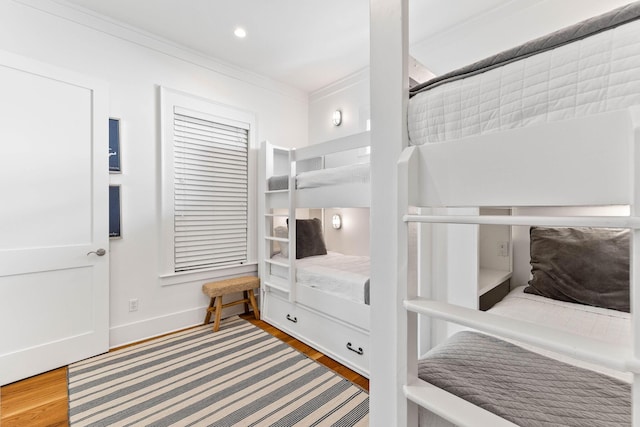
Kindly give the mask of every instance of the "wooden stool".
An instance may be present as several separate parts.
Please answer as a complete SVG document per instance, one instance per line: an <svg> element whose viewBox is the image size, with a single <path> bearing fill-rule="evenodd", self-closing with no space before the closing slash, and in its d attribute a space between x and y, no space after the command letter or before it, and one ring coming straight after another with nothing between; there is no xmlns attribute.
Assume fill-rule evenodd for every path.
<svg viewBox="0 0 640 427"><path fill-rule="evenodd" d="M259 277L249 276L244 276L220 281L207 283L202 286L202 291L211 298L204 322L205 325L209 323L212 315L215 311L215 319L213 329L214 333L219 330L222 309L231 306L239 304L244 304L245 308L245 313L249 312L249 303L251 304L256 321L260 319L259 310L254 296L253 289L259 288L260 282ZM223 295L243 291L244 299L222 304Z"/></svg>

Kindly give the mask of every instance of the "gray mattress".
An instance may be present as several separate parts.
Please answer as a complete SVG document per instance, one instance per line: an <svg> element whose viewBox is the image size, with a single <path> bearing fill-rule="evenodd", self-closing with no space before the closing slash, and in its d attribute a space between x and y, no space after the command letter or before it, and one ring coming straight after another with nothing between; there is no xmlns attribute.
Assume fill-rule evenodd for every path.
<svg viewBox="0 0 640 427"><path fill-rule="evenodd" d="M491 336L465 330L454 335L446 342L430 351L425 359L419 362L418 372L420 378L521 426L573 426L577 427L596 426L631 426L631 385L608 376L561 362L524 349Z"/></svg>
<svg viewBox="0 0 640 427"><path fill-rule="evenodd" d="M548 50L554 49L558 47L593 35L608 30L635 20L640 19L640 0L614 10L605 14L586 20L544 36L477 62L434 78L410 89L410 96L428 90L446 83L475 75Z"/></svg>

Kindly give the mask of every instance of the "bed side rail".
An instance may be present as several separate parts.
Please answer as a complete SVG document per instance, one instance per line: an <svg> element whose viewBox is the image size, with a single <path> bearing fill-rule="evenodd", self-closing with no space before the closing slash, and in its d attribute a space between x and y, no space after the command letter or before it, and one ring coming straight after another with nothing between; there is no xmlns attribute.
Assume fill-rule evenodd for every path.
<svg viewBox="0 0 640 427"><path fill-rule="evenodd" d="M417 180L414 184L419 194L414 205L429 207L500 206L570 206L621 205L630 204L631 192L631 140L640 108L636 107L600 114L574 120L560 121L457 140L418 146L420 163Z"/></svg>
<svg viewBox="0 0 640 427"><path fill-rule="evenodd" d="M314 158L336 153L370 146L370 131L360 133L347 136L322 143L296 149L295 152L295 160L298 161Z"/></svg>

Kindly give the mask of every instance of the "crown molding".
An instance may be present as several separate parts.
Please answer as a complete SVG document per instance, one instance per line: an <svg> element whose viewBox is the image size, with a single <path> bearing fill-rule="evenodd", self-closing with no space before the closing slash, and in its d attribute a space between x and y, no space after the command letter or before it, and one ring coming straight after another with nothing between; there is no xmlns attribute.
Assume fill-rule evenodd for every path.
<svg viewBox="0 0 640 427"><path fill-rule="evenodd" d="M368 82L370 77L370 67L366 67L330 84L320 89L314 91L309 94L309 103L317 102L324 98L331 96L350 87L361 83L364 81Z"/></svg>
<svg viewBox="0 0 640 427"><path fill-rule="evenodd" d="M113 37L194 65L225 76L278 94L304 103L308 103L308 93L246 69L225 62L143 30L132 26L63 0L12 0L17 3Z"/></svg>

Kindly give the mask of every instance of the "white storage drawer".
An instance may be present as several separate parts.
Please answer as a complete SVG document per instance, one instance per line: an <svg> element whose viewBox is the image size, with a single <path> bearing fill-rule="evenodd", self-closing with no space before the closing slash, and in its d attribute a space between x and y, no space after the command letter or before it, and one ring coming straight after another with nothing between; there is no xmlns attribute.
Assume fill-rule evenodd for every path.
<svg viewBox="0 0 640 427"><path fill-rule="evenodd" d="M298 307L294 304L273 295L266 293L265 298L262 315L266 321L286 331L298 331Z"/></svg>
<svg viewBox="0 0 640 427"><path fill-rule="evenodd" d="M368 377L369 373L369 338L368 334L332 318L272 295L266 295L263 315L266 321L277 327L357 372Z"/></svg>
<svg viewBox="0 0 640 427"><path fill-rule="evenodd" d="M369 335L340 322L303 309L298 307L302 312L299 317L305 319L305 333L309 341L310 345L321 350L334 359L356 371L368 377L369 373Z"/></svg>

